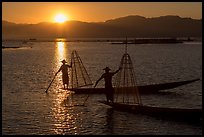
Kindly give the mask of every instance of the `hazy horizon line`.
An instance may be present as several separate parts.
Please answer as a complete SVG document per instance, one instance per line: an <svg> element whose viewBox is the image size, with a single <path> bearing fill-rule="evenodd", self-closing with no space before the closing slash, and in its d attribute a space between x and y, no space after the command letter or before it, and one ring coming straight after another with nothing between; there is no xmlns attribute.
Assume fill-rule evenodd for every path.
<svg viewBox="0 0 204 137"><path fill-rule="evenodd" d="M200 19L189 17L183 17L178 15L174 15L168 14L170 15L164 15L151 17L147 17L135 14L136 15L129 15L117 17L105 20L106 21L96 21L98 22L94 21L91 21L87 22L89 21L74 20L69 20L65 21L65 23L68 22L75 21L79 22L92 23L100 23L105 22L109 20L114 20L115 19L127 17L132 16L138 16L143 17L147 19L156 18L169 16L173 16L176 17L177 16L181 18L188 18L196 20L202 20L202 16ZM60 24L56 22L43 21L36 23L22 23L24 22L19 23L12 21L6 20L2 18L2 21L4 21L17 24L33 24L48 23L53 23Z"/></svg>

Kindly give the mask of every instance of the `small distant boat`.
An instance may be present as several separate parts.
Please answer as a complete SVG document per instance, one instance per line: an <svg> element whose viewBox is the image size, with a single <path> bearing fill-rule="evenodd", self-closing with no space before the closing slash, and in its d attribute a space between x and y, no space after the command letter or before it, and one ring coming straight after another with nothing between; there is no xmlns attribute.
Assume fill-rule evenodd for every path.
<svg viewBox="0 0 204 137"><path fill-rule="evenodd" d="M27 44L29 42L27 41L22 41L22 44Z"/></svg>
<svg viewBox="0 0 204 137"><path fill-rule="evenodd" d="M190 42L195 41L189 37L185 40L182 41Z"/></svg>
<svg viewBox="0 0 204 137"><path fill-rule="evenodd" d="M31 38L28 40L32 41L36 41L38 39L34 38Z"/></svg>
<svg viewBox="0 0 204 137"><path fill-rule="evenodd" d="M10 47L2 46L2 49L11 49L9 48L13 49L12 48L16 49L17 48L21 48L19 47Z"/></svg>

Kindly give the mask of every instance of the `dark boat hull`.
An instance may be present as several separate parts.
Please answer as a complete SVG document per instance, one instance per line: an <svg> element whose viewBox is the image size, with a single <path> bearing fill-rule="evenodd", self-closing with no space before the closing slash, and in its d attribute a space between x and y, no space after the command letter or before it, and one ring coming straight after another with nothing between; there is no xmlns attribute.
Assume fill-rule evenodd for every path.
<svg viewBox="0 0 204 137"><path fill-rule="evenodd" d="M183 121L201 121L202 119L202 109L189 109L173 108L155 107L151 106L137 105L133 105L118 103L111 103L104 101L99 101L99 102L107 105L110 106L115 109L121 111L133 113L138 114L142 114L151 116L161 118L169 119L173 119Z"/></svg>
<svg viewBox="0 0 204 137"><path fill-rule="evenodd" d="M175 88L180 86L194 82L199 80L201 79L195 79L191 80L175 82L168 83L156 84L149 85L137 86L138 89L140 94L153 94L158 93L158 91L162 90ZM104 94L105 92L105 88L73 88L68 90L74 91L77 94Z"/></svg>

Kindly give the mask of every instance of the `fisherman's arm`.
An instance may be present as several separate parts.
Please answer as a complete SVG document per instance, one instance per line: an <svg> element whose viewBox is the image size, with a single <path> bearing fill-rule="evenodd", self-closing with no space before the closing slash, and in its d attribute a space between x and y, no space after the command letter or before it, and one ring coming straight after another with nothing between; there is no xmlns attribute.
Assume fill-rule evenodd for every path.
<svg viewBox="0 0 204 137"><path fill-rule="evenodd" d="M72 67L72 60L70 65L66 65L70 68Z"/></svg>
<svg viewBox="0 0 204 137"><path fill-rule="evenodd" d="M65 65L69 68L73 67L72 66L72 63L71 65Z"/></svg>
<svg viewBox="0 0 204 137"><path fill-rule="evenodd" d="M62 65L57 72L54 74L56 75L61 71L62 67Z"/></svg>
<svg viewBox="0 0 204 137"><path fill-rule="evenodd" d="M103 74L96 82L94 88L95 88L98 83L103 77Z"/></svg>
<svg viewBox="0 0 204 137"><path fill-rule="evenodd" d="M118 73L122 68L123 67L119 67L119 69L114 72L114 74Z"/></svg>

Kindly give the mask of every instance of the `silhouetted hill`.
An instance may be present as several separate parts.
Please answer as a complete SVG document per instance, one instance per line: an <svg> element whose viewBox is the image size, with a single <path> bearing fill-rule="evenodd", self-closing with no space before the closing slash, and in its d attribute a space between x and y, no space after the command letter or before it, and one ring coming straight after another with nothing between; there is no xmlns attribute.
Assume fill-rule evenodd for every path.
<svg viewBox="0 0 204 137"><path fill-rule="evenodd" d="M140 16L129 16L108 20L104 22L96 22L92 23L77 21L68 21L62 25L62 24L44 22L36 24L17 24L10 22L6 21L2 21L2 35L3 39L22 38L54 38L58 37L79 38L93 38L123 37L127 36L128 37L198 37L202 36L202 20L197 20L189 18L182 18L178 16L164 16L152 18L147 18Z"/></svg>

